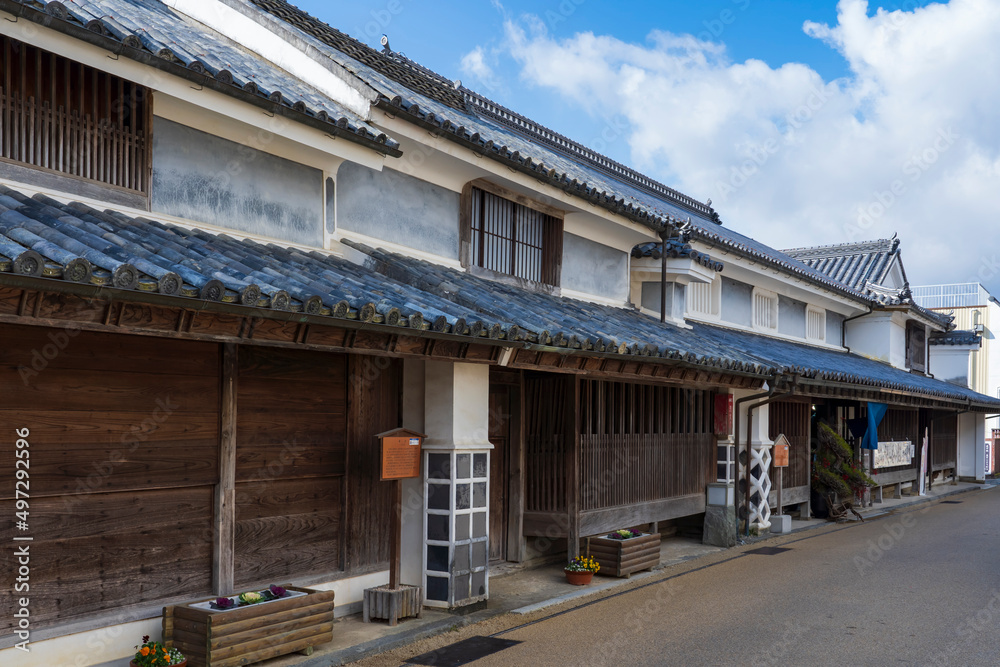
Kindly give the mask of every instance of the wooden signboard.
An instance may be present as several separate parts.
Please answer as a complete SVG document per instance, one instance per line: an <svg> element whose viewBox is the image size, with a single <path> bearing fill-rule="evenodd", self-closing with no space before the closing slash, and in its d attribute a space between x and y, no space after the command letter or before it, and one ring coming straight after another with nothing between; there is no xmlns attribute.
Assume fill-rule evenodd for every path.
<svg viewBox="0 0 1000 667"><path fill-rule="evenodd" d="M398 429L379 436L382 448L380 481L408 479L420 477L421 449L422 435L402 429Z"/></svg>
<svg viewBox="0 0 1000 667"><path fill-rule="evenodd" d="M392 481L395 486L395 496L394 507L390 520L390 589L398 595L403 595L400 585L400 569L402 506L402 479L415 478L420 477L420 465L423 439L427 436L401 427L376 435L381 443L381 481ZM366 596L375 596L374 589L366 589Z"/></svg>
<svg viewBox="0 0 1000 667"><path fill-rule="evenodd" d="M733 426L734 398L732 394L716 394L714 398L714 432L717 438L726 438L733 435Z"/></svg>
<svg viewBox="0 0 1000 667"><path fill-rule="evenodd" d="M789 441L784 434L780 434L776 439L773 448L773 466L777 468L789 467Z"/></svg>

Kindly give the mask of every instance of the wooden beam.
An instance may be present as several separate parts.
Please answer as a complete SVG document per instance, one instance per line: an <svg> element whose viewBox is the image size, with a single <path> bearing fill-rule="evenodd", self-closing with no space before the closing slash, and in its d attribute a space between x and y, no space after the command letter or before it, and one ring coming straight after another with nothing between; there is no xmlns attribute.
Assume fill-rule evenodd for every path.
<svg viewBox="0 0 1000 667"><path fill-rule="evenodd" d="M223 596L234 594L235 528L235 492L237 405L238 347L234 344L228 343L223 345L221 390L219 465L219 481L216 487L213 553L213 590L216 595Z"/></svg>

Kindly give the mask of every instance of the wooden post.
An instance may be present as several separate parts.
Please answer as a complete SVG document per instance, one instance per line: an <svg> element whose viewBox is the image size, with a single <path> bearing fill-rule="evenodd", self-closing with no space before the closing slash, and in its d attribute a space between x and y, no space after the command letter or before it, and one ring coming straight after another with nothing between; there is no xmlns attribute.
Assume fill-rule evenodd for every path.
<svg viewBox="0 0 1000 667"><path fill-rule="evenodd" d="M390 572L390 589L395 590L399 589L400 580L401 558L401 529L402 497L402 481L397 479L394 483L395 488L394 507L391 523Z"/></svg>
<svg viewBox="0 0 1000 667"><path fill-rule="evenodd" d="M221 421L219 455L219 480L215 492L215 515L213 537L213 592L220 596L231 595L234 591L235 484L237 404L238 349L234 343L223 344L221 402Z"/></svg>
<svg viewBox="0 0 1000 667"><path fill-rule="evenodd" d="M508 446L509 454L509 509L507 547L507 560L520 563L526 559L526 542L523 531L524 508L525 422L523 418L525 407L523 385L523 372L519 372L519 380L510 403L513 412Z"/></svg>
<svg viewBox="0 0 1000 667"><path fill-rule="evenodd" d="M565 476L567 524L567 539L568 557L573 558L580 555L580 427L579 417L580 389L579 377L574 375L568 378L568 389L566 396L565 414L566 416L564 428L566 444L565 451Z"/></svg>

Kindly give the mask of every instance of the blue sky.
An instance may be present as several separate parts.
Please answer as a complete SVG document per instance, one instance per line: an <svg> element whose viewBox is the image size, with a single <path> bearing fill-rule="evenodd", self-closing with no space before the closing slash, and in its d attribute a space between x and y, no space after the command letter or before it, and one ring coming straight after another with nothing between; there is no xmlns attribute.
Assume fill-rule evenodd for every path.
<svg viewBox="0 0 1000 667"><path fill-rule="evenodd" d="M594 0L450 0L424 4L411 0L332 2L297 0L300 7L374 47L385 32L395 50L511 108L701 200L712 198L727 225L779 248L838 243L899 235L911 283L983 281L994 294L1000 294L1000 130L993 111L1000 106L1000 83L983 73L1000 71L1000 1L956 0L940 4L917 0L895 0L891 2L748 0L605 2ZM941 244L942 227L956 239L984 239L971 250L962 243Z"/></svg>

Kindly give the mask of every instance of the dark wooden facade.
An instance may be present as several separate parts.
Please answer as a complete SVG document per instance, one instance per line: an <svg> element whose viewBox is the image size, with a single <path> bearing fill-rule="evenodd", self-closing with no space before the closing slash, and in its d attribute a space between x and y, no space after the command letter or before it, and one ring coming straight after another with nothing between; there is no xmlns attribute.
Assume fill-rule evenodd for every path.
<svg viewBox="0 0 1000 667"><path fill-rule="evenodd" d="M32 628L37 629L130 613L155 615L163 604L284 581L308 582L334 579L384 568L388 557L387 520L392 503L377 481L379 450L373 434L399 425L400 367L398 360L380 359L377 373L364 373L364 356L0 324L0 419L7 429L30 429L30 514L31 558ZM9 480L14 480L14 439L5 438L0 467ZM13 518L16 507L13 483L0 490L0 509ZM4 635L13 628L13 595L0 600ZM15 527L8 521L0 537L11 544Z"/></svg>
<svg viewBox="0 0 1000 667"><path fill-rule="evenodd" d="M786 505L809 501L811 485L811 431L812 419L811 400L807 398L776 401L769 405L769 438L773 440L783 433L789 439L789 465L782 470L782 503ZM776 508L778 471L772 464L769 474L772 482L771 505Z"/></svg>
<svg viewBox="0 0 1000 667"><path fill-rule="evenodd" d="M712 391L703 389L530 373L525 375L525 478L524 535L569 538L572 553L576 538L620 528L686 516L704 511L706 483L715 481L715 437L712 427Z"/></svg>

